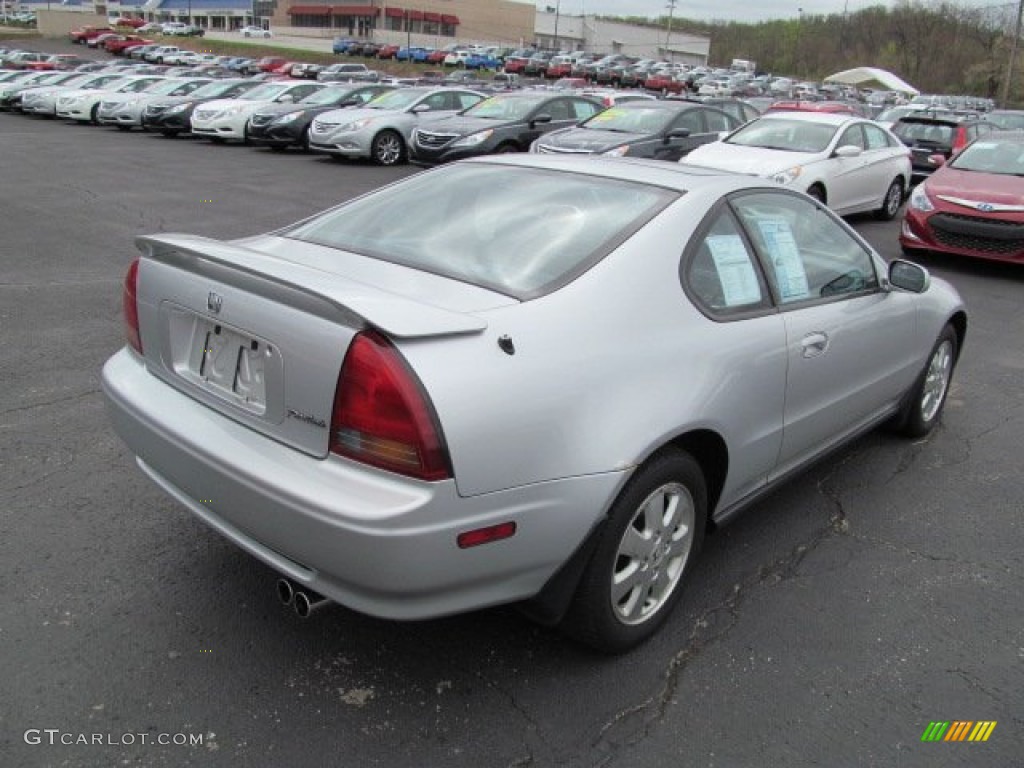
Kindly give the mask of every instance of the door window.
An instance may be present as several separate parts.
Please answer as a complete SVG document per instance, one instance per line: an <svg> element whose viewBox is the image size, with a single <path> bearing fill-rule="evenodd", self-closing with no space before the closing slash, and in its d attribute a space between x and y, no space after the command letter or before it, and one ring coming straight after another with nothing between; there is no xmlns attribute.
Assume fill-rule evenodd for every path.
<svg viewBox="0 0 1024 768"><path fill-rule="evenodd" d="M685 269L684 280L687 292L699 307L712 316L751 311L769 306L768 294L759 265L750 250L731 212L726 208L719 211L697 242Z"/></svg>
<svg viewBox="0 0 1024 768"><path fill-rule="evenodd" d="M878 290L879 283L870 253L844 224L822 207L805 198L783 193L760 192L736 197L732 203L745 230L757 250L763 264L776 301L784 305L805 302L828 301Z"/></svg>

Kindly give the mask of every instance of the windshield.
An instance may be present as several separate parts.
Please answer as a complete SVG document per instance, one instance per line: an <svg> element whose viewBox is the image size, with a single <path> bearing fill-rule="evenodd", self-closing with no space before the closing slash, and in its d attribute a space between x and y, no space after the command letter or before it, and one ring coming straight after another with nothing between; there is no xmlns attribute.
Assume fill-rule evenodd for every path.
<svg viewBox="0 0 1024 768"><path fill-rule="evenodd" d="M304 105L332 105L338 101L344 99L347 93L351 93L353 89L349 88L329 87L313 94L303 99L298 103Z"/></svg>
<svg viewBox="0 0 1024 768"><path fill-rule="evenodd" d="M146 93L157 95L164 95L171 94L176 95L191 92L186 86L191 85L193 90L197 86L193 83L184 83L179 80L168 80L159 82L146 89Z"/></svg>
<svg viewBox="0 0 1024 768"><path fill-rule="evenodd" d="M405 88L407 89L399 89L382 94L368 102L363 106L369 109L392 110L397 110L404 109L412 105L422 96L430 91L418 89Z"/></svg>
<svg viewBox="0 0 1024 768"><path fill-rule="evenodd" d="M226 82L211 82L196 90L191 95L197 99L204 98L216 98L226 94L238 94L246 90L249 90L257 86L255 82L245 81L241 82L235 81L230 81Z"/></svg>
<svg viewBox="0 0 1024 768"><path fill-rule="evenodd" d="M1024 142L1007 140L985 139L976 141L967 147L950 162L950 166L958 170L1015 176L1024 176Z"/></svg>
<svg viewBox="0 0 1024 768"><path fill-rule="evenodd" d="M797 152L815 153L824 151L831 141L837 130L837 126L789 119L763 118L749 123L730 136L724 143L778 150Z"/></svg>
<svg viewBox="0 0 1024 768"><path fill-rule="evenodd" d="M143 91L155 82L161 82L156 79L152 80L148 79L136 80L125 83L116 88L116 92L127 93L133 93Z"/></svg>
<svg viewBox="0 0 1024 768"><path fill-rule="evenodd" d="M541 102L544 98L521 98L498 95L485 99L462 113L468 117L481 118L497 120L516 120L524 118L531 110Z"/></svg>
<svg viewBox="0 0 1024 768"><path fill-rule="evenodd" d="M679 194L665 189L589 175L474 163L453 165L391 185L291 228L283 235L324 245L441 275L523 299L549 292L584 272Z"/></svg>
<svg viewBox="0 0 1024 768"><path fill-rule="evenodd" d="M657 133L663 130L678 113L670 110L657 108L617 106L604 110L581 124L583 128L595 130L607 130L619 132L643 134Z"/></svg>
<svg viewBox="0 0 1024 768"><path fill-rule="evenodd" d="M899 121L892 126L892 132L905 142L918 142L939 145L951 145L953 140L954 126L950 125L926 122L909 122Z"/></svg>
<svg viewBox="0 0 1024 768"><path fill-rule="evenodd" d="M291 86L286 83L272 83L260 86L237 97L242 100L265 101L271 101Z"/></svg>

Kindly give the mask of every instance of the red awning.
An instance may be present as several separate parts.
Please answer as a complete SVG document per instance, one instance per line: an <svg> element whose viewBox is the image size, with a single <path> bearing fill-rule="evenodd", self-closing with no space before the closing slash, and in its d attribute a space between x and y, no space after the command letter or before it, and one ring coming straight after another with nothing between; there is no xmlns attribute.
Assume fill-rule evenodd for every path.
<svg viewBox="0 0 1024 768"><path fill-rule="evenodd" d="M380 10L373 6L333 6L331 12L333 16L340 16L344 17L357 16L377 16Z"/></svg>
<svg viewBox="0 0 1024 768"><path fill-rule="evenodd" d="M403 18L405 15L405 10L401 8L391 7L385 8L385 16L393 18Z"/></svg>
<svg viewBox="0 0 1024 768"><path fill-rule="evenodd" d="M424 12L423 17L425 21L441 23L441 14L434 12Z"/></svg>
<svg viewBox="0 0 1024 768"><path fill-rule="evenodd" d="M460 23L458 16L453 15L449 15L443 14L441 17L441 22L448 25L459 25Z"/></svg>
<svg viewBox="0 0 1024 768"><path fill-rule="evenodd" d="M424 15L422 11L416 10L408 10L408 18L412 20L422 20Z"/></svg>
<svg viewBox="0 0 1024 768"><path fill-rule="evenodd" d="M287 13L293 15L326 16L330 14L331 10L330 6L322 5L296 5L289 8Z"/></svg>

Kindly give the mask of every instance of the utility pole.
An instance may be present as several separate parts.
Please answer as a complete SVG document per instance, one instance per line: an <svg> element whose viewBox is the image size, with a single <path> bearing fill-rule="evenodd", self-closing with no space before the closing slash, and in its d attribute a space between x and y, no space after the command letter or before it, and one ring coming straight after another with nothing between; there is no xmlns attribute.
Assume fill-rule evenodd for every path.
<svg viewBox="0 0 1024 768"><path fill-rule="evenodd" d="M558 29L560 14L560 0L557 0L555 10L554 39L554 48L557 53L559 50L559 44Z"/></svg>
<svg viewBox="0 0 1024 768"><path fill-rule="evenodd" d="M665 48L670 60L674 60L674 57L671 52L670 44L670 40L674 11L678 0L668 0L667 8L669 12L667 23Z"/></svg>
<svg viewBox="0 0 1024 768"><path fill-rule="evenodd" d="M1008 67L1006 76L1003 84L1001 102L1003 108L1007 108L1009 103L1010 86L1013 78L1018 48L1020 38L1022 30L1022 19L1024 19L1024 0L1020 0L1018 4L1017 16Z"/></svg>

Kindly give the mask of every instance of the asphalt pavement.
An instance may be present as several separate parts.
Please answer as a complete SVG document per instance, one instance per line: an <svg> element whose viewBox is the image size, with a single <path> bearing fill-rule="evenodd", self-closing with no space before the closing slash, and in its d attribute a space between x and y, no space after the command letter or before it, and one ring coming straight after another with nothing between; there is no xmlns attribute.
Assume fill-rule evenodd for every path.
<svg viewBox="0 0 1024 768"><path fill-rule="evenodd" d="M90 127L2 114L0 118L0 566L4 595L0 608L0 766L339 766L430 767L893 766L1024 766L1024 589L1021 461L1024 376L1024 270L932 256L924 264L959 287L970 309L967 341L941 427L916 443L873 432L808 471L709 538L679 607L655 639L625 657L599 657L505 607L433 622L382 622L333 605L302 622L274 596L275 574L192 518L141 474L108 424L99 388L100 365L123 344L120 289L137 234L177 230L228 239L273 229L415 171ZM932 721L996 721L985 743L921 742ZM897 225L859 217L852 223L888 258L898 255Z"/></svg>

